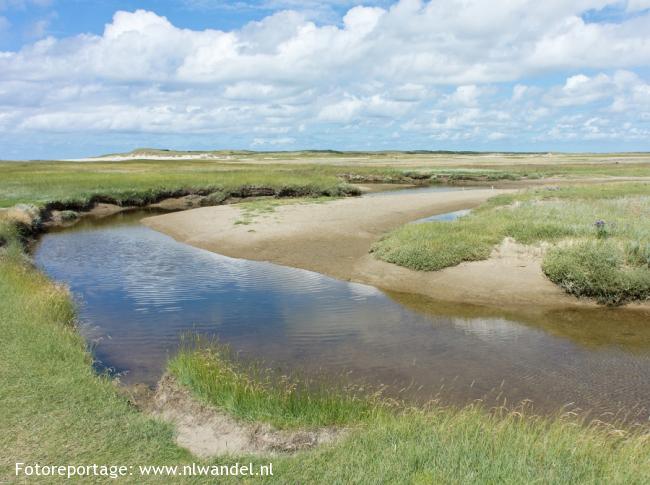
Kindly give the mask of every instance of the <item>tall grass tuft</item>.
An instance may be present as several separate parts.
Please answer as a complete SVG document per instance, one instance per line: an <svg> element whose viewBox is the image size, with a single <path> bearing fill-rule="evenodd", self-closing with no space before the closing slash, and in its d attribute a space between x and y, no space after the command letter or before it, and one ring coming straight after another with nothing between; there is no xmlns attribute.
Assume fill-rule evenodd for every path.
<svg viewBox="0 0 650 485"><path fill-rule="evenodd" d="M383 402L376 397L360 396L354 387L340 388L284 375L280 376L268 369L254 364L246 364L236 359L227 346L213 342L208 343L194 341L191 345L186 343L168 365L168 370L181 384L190 388L199 398L244 420L265 422L281 428L336 426L363 423L386 411L388 401Z"/></svg>
<svg viewBox="0 0 650 485"><path fill-rule="evenodd" d="M640 257L640 253L629 247L628 251L619 243L610 240L580 241L568 247L556 247L549 250L543 262L543 271L549 278L570 293L579 296L593 297L603 304L616 305L630 301L647 299L650 295L650 272L646 262ZM630 257L625 253L631 251ZM627 264L631 261L637 264ZM633 245L633 249L640 245Z"/></svg>

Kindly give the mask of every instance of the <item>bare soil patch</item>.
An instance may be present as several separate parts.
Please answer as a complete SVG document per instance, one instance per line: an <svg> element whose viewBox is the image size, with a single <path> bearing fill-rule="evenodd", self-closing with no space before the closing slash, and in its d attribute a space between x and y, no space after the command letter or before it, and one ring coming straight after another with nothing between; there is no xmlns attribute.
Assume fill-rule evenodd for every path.
<svg viewBox="0 0 650 485"><path fill-rule="evenodd" d="M178 445L186 448L199 457L206 457L229 454L241 454L264 455L279 453L291 453L329 443L341 437L347 431L335 428L322 428L311 430L278 430L267 424L242 422L215 408L200 402L192 396L189 390L178 384L172 376L164 375L155 391L151 391L145 386L127 389L130 398L138 407L156 417L173 424L177 432L176 440Z"/></svg>

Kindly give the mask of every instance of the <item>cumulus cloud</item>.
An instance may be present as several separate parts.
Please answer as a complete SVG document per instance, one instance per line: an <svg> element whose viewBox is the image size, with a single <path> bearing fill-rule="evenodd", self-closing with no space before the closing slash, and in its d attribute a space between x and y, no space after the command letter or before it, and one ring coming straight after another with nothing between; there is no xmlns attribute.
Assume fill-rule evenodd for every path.
<svg viewBox="0 0 650 485"><path fill-rule="evenodd" d="M406 131L419 140L481 140L494 143L518 135L541 141L569 131L577 136L607 136L604 112L613 113L643 134L647 128L649 85L634 71L650 64L650 17L645 0L626 1L622 9L635 13L616 23L584 21L584 12L622 4L612 0L550 0L542 3L531 0L467 0L431 1L403 0L381 7L341 2L352 7L336 22L315 22L305 11L283 10L234 30L193 30L176 27L170 20L151 11L117 12L100 35L84 34L66 38L47 37L15 51L0 53L0 129L7 131L237 134L247 138L250 145L259 146L304 144L330 136L332 147L337 145L336 129L371 140L398 139ZM571 122L562 118L577 109L588 110L586 118ZM564 82L548 88L547 76L564 76ZM0 7L19 4L0 0Z"/></svg>
<svg viewBox="0 0 650 485"><path fill-rule="evenodd" d="M638 11L642 11L648 9L650 9L650 0L628 0L626 7L627 11L635 12Z"/></svg>

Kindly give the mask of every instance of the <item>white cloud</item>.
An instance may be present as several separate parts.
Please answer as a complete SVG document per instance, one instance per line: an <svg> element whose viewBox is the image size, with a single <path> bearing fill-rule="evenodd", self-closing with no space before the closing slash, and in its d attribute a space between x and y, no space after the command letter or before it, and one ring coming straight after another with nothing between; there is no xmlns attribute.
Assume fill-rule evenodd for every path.
<svg viewBox="0 0 650 485"><path fill-rule="evenodd" d="M324 106L320 111L318 117L320 120L332 122L349 122L356 115L357 115L363 106L363 102L357 98L351 97L350 98Z"/></svg>
<svg viewBox="0 0 650 485"><path fill-rule="evenodd" d="M605 0L549 1L541 3L531 0L458 0L426 2L403 0L387 8L354 6L337 22L316 22L303 12L281 11L232 31L182 29L155 13L143 10L116 13L101 35L84 34L62 39L47 37L13 52L0 52L0 129L7 131L189 133L236 134L256 145L291 144L323 135L337 144L333 130L342 129L350 136L373 136L380 139L402 134L417 135L419 139L496 141L524 137L611 136L613 131L591 119L602 118L602 110L620 117L619 127L630 121L639 134L644 132L639 120L646 120L650 102L650 87L634 70L650 65L650 15L641 1L629 2L623 8L637 13L617 23L586 23L580 16L585 11L619 3ZM557 119L579 109L590 110L590 116L578 121L558 123ZM538 81L548 74L565 77L565 81L550 88Z"/></svg>
<svg viewBox="0 0 650 485"><path fill-rule="evenodd" d="M626 7L627 11L633 12L640 11L648 9L650 9L650 0L628 0L627 3Z"/></svg>
<svg viewBox="0 0 650 485"><path fill-rule="evenodd" d="M603 101L611 104L610 108L618 112L634 103L638 109L650 101L645 94L650 90L650 86L636 74L630 71L620 70L610 74L601 73L591 76L580 74L570 76L562 87L555 87L548 92L545 98L547 103L558 106L580 106Z"/></svg>
<svg viewBox="0 0 650 485"><path fill-rule="evenodd" d="M48 32L51 22L51 18L44 18L33 22L29 27L26 32L27 36L34 39L39 39L45 36Z"/></svg>
<svg viewBox="0 0 650 485"><path fill-rule="evenodd" d="M37 70L40 76L55 77L70 76L70 67L77 76L84 74L124 80L161 79L182 82L221 82L259 79L300 82L349 82L357 76L391 82L473 84L484 82L510 80L545 69L592 67L606 68L649 64L650 60L650 13L618 24L585 24L577 15L581 8L567 8L563 2L545 2L543 9L535 2L522 0L495 5L477 1L459 1L422 3L405 0L386 10L375 7L354 7L343 17L343 26L328 25L318 26L294 12L281 12L237 30L225 32L215 30L195 31L177 28L165 18L148 11L117 12L102 36L83 35L65 40L50 39L45 43L30 46L15 54L2 66L17 74L31 72L46 57L49 63ZM576 3L600 5L602 1Z"/></svg>
<svg viewBox="0 0 650 485"><path fill-rule="evenodd" d="M488 140L494 141L501 140L507 138L507 135L503 133L499 132L491 132L487 137Z"/></svg>
<svg viewBox="0 0 650 485"><path fill-rule="evenodd" d="M517 84L513 87L512 96L512 100L516 102L522 100L525 96L530 90L531 89L527 86L519 84Z"/></svg>
<svg viewBox="0 0 650 485"><path fill-rule="evenodd" d="M452 94L447 98L450 103L459 105L468 106L477 106L479 103L479 97L482 93L482 89L475 85L464 85L456 88L453 94Z"/></svg>
<svg viewBox="0 0 650 485"><path fill-rule="evenodd" d="M251 146L274 146L274 147L282 145L290 145L295 143L295 139L291 137L282 137L278 138L254 138Z"/></svg>

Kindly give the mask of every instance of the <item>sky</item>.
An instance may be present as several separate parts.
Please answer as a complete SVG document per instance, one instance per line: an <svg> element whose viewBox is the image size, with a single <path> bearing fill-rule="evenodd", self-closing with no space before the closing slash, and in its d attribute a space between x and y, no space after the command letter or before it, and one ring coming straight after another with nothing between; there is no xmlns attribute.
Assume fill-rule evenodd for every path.
<svg viewBox="0 0 650 485"><path fill-rule="evenodd" d="M135 148L292 150L297 149L377 150L580 151L650 151L650 0L439 0L363 1L261 0L257 1L175 0L122 1L112 0L0 0L0 159L72 158L131 150Z"/></svg>

